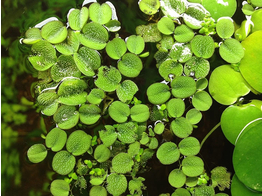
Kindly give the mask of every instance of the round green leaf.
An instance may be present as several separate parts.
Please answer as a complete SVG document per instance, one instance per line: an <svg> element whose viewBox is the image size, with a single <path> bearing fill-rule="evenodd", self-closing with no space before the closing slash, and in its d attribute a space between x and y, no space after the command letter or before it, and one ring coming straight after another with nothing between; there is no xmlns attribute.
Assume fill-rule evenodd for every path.
<svg viewBox="0 0 262 196"><path fill-rule="evenodd" d="M97 176L91 175L90 177L90 181L88 182L92 185L96 185L94 186L100 185L105 181L107 174L106 172L103 176L103 174L99 176ZM99 167L98 169L100 169Z"/></svg>
<svg viewBox="0 0 262 196"><path fill-rule="evenodd" d="M31 52L32 50L33 55L28 57L28 59L35 69L39 71L44 71L48 69L53 65L55 64L57 60L55 48L49 43L47 41L41 40L40 41L32 45Z"/></svg>
<svg viewBox="0 0 262 196"><path fill-rule="evenodd" d="M154 130L154 132L157 134L162 134L164 132L165 126L163 123L159 122L155 125Z"/></svg>
<svg viewBox="0 0 262 196"><path fill-rule="evenodd" d="M203 78L207 76L210 70L210 66L209 61L201 57L196 57L194 56L185 63L184 69L184 73L188 76L194 76L196 78Z"/></svg>
<svg viewBox="0 0 262 196"><path fill-rule="evenodd" d="M219 18L216 25L216 31L219 36L220 37L224 39L229 38L234 34L235 27L234 26L233 20L229 17L221 17L223 18Z"/></svg>
<svg viewBox="0 0 262 196"><path fill-rule="evenodd" d="M71 78L63 81L58 90L59 102L68 105L77 105L85 103L86 101L87 92L83 91L87 88L87 86L86 82L77 78Z"/></svg>
<svg viewBox="0 0 262 196"><path fill-rule="evenodd" d="M68 20L69 26L72 28L70 29L77 30L81 30L86 23L88 19L88 15L89 13L87 8L86 7L82 7L81 10L77 9L73 9L72 12L71 10L68 16Z"/></svg>
<svg viewBox="0 0 262 196"><path fill-rule="evenodd" d="M81 73L77 67L74 60L72 56L62 55L60 55L58 59L58 62L52 66L51 71L51 76L54 81L57 82L61 81L63 78L68 77L75 77L79 78L81 75Z"/></svg>
<svg viewBox="0 0 262 196"><path fill-rule="evenodd" d="M195 4L193 5L188 7L184 15L183 16L184 21L186 25L192 29L200 29L202 26L202 24L204 21L205 16L208 14L207 10L200 4Z"/></svg>
<svg viewBox="0 0 262 196"><path fill-rule="evenodd" d="M98 77L96 81L95 80L95 85L103 90L107 92L110 92L115 91L119 84L122 78L122 77L119 71L114 67L101 66L98 70Z"/></svg>
<svg viewBox="0 0 262 196"><path fill-rule="evenodd" d="M110 7L107 3L104 3L100 5L99 3L92 3L89 7L89 11L90 19L94 22L101 24L105 24L105 23L109 22L112 16L112 11Z"/></svg>
<svg viewBox="0 0 262 196"><path fill-rule="evenodd" d="M200 144L198 140L194 137L187 137L180 141L179 145L178 146L181 153L182 154L185 156L189 156L196 155L199 153L200 149Z"/></svg>
<svg viewBox="0 0 262 196"><path fill-rule="evenodd" d="M176 76L171 83L172 92L173 96L177 97L178 98L185 98L189 97L195 93L196 89L196 84L193 78L186 76Z"/></svg>
<svg viewBox="0 0 262 196"><path fill-rule="evenodd" d="M241 43L243 47L245 50L245 54L240 63L240 64L239 68L242 75L247 82L257 91L261 93L262 93L262 84L261 80L262 74L261 64L262 60L262 56L261 54L262 50L260 46L262 45L262 31L256 31L249 36Z"/></svg>
<svg viewBox="0 0 262 196"><path fill-rule="evenodd" d="M139 54L143 51L145 47L145 43L143 38L140 36L134 35L132 35L128 37L126 41L127 48L130 52L135 54Z"/></svg>
<svg viewBox="0 0 262 196"><path fill-rule="evenodd" d="M108 32L103 26L97 23L93 22L85 24L82 30L83 34L80 34L80 41L84 46L97 50L101 50L105 47L109 37Z"/></svg>
<svg viewBox="0 0 262 196"><path fill-rule="evenodd" d="M71 55L77 52L79 47L79 32L74 31L70 30L68 30L68 34L67 39L63 42L55 45L56 50L62 54L67 55Z"/></svg>
<svg viewBox="0 0 262 196"><path fill-rule="evenodd" d="M174 163L179 160L180 153L178 149L176 144L172 142L164 142L158 149L156 155L160 162L165 165L169 165Z"/></svg>
<svg viewBox="0 0 262 196"><path fill-rule="evenodd" d="M153 84L152 84L148 87L147 92L148 100L153 104L162 104L164 103L170 98L171 94L169 88L169 86L163 83L155 83Z"/></svg>
<svg viewBox="0 0 262 196"><path fill-rule="evenodd" d="M58 128L53 128L47 135L45 139L45 143L48 148L52 148L50 149L55 152L62 150L65 144L67 139L67 135L66 132Z"/></svg>
<svg viewBox="0 0 262 196"><path fill-rule="evenodd" d="M53 117L55 122L56 122L59 128L64 129L70 129L72 128L78 123L79 119L79 113L74 106L73 106L61 105L56 112Z"/></svg>
<svg viewBox="0 0 262 196"><path fill-rule="evenodd" d="M197 185L198 181L198 177L187 177L186 181L186 185L190 187L195 187Z"/></svg>
<svg viewBox="0 0 262 196"><path fill-rule="evenodd" d="M223 65L218 67L211 73L211 74L209 82L209 90L210 94L215 100L221 104L228 105L232 104L237 101L238 98L247 94L251 91L250 90L246 82L240 73L231 68L230 65Z"/></svg>
<svg viewBox="0 0 262 196"><path fill-rule="evenodd" d="M184 158L182 162L182 170L184 174L190 177L194 177L200 175L204 170L204 163L201 158L200 158L196 156L189 156L185 158Z"/></svg>
<svg viewBox="0 0 262 196"><path fill-rule="evenodd" d="M103 99L105 98L105 94L103 90L95 88L93 88L90 93L89 93L87 97L87 101L91 103L92 104L100 104Z"/></svg>
<svg viewBox="0 0 262 196"><path fill-rule="evenodd" d="M173 34L175 27L173 20L165 16L163 17L159 20L157 24L157 28L158 28L160 32L166 35L168 35Z"/></svg>
<svg viewBox="0 0 262 196"><path fill-rule="evenodd" d="M183 117L179 117L177 118L171 122L171 126L170 124L171 129L176 136L180 138L185 138L187 137L192 133L193 129L193 128L190 122L185 118Z"/></svg>
<svg viewBox="0 0 262 196"><path fill-rule="evenodd" d="M183 72L183 65L179 63L172 59L167 59L169 60L166 60L162 63L161 64L159 67L159 74L167 81L171 82L171 78L178 76L181 76Z"/></svg>
<svg viewBox="0 0 262 196"><path fill-rule="evenodd" d="M112 168L115 172L124 174L131 171L132 169L133 164L134 166L134 161L133 161L131 156L129 154L125 153L122 153L122 152L118 154L112 159Z"/></svg>
<svg viewBox="0 0 262 196"><path fill-rule="evenodd" d="M105 130L103 130L99 131L99 134L100 138L105 146L108 147L112 145L113 145L114 141L115 142L117 138L117 132L115 132L115 128L113 126L109 125L105 125Z"/></svg>
<svg viewBox="0 0 262 196"><path fill-rule="evenodd" d="M75 157L68 152L64 150L57 152L53 158L52 165L54 171L61 175L66 175L70 173L73 169L75 167L76 161Z"/></svg>
<svg viewBox="0 0 262 196"><path fill-rule="evenodd" d="M108 192L114 196L118 196L122 194L126 191L127 187L127 180L125 176L121 174L113 173L107 177L107 187L106 187Z"/></svg>
<svg viewBox="0 0 262 196"><path fill-rule="evenodd" d="M235 145L236 139L241 131L245 126L245 125L254 120L258 118L262 117L262 113L261 109L257 108L257 107L250 103L245 105L239 106L233 106L235 105L226 108L223 112L221 116L221 128L226 138L234 145Z"/></svg>
<svg viewBox="0 0 262 196"><path fill-rule="evenodd" d="M93 104L84 104L79 108L80 120L81 122L85 124L90 125L94 124L100 119L101 115L101 109L97 106Z"/></svg>
<svg viewBox="0 0 262 196"><path fill-rule="evenodd" d="M117 65L119 70L120 71L122 75L129 77L137 77L140 73L143 67L142 61L141 60L137 55L130 53L126 53L118 63Z"/></svg>
<svg viewBox="0 0 262 196"><path fill-rule="evenodd" d="M197 79L196 84L197 90L204 90L208 85L208 80L206 78L202 78L198 80Z"/></svg>
<svg viewBox="0 0 262 196"><path fill-rule="evenodd" d="M118 99L123 102L131 101L138 90L138 87L137 86L133 81L129 80L125 80L117 87L116 92Z"/></svg>
<svg viewBox="0 0 262 196"><path fill-rule="evenodd" d="M181 43L185 43L190 41L194 36L194 33L192 29L187 26L183 24L175 28L174 35L175 40Z"/></svg>
<svg viewBox="0 0 262 196"><path fill-rule="evenodd" d="M92 137L84 132L85 131L80 130L76 130L70 134L66 143L66 149L75 156L78 156L84 154L90 148L91 144L91 139Z"/></svg>
<svg viewBox="0 0 262 196"><path fill-rule="evenodd" d="M108 31L112 32L116 32L120 30L121 28L121 23L117 20L110 20L109 22L105 24L105 25L108 30Z"/></svg>
<svg viewBox="0 0 262 196"><path fill-rule="evenodd" d="M256 191L262 191L262 181L261 177L262 173L261 167L262 163L262 159L261 155L262 147L261 142L262 138L261 134L262 124L262 117L247 124L240 133L237 139L235 147L233 154L233 164L235 172L240 181L250 188Z"/></svg>
<svg viewBox="0 0 262 196"><path fill-rule="evenodd" d="M138 2L140 10L146 14L151 15L152 15L158 12L158 10L160 6L160 1L158 0L142 0Z"/></svg>
<svg viewBox="0 0 262 196"><path fill-rule="evenodd" d="M147 25L141 25L136 27L136 31L137 35L143 36L141 37L143 38L145 42L158 42L162 39L162 35L159 30L158 31L157 24L155 23L151 23Z"/></svg>
<svg viewBox="0 0 262 196"><path fill-rule="evenodd" d="M167 51L171 49L174 44L174 41L173 36L169 35L164 35L163 34L162 39L156 46L158 49L159 50Z"/></svg>
<svg viewBox="0 0 262 196"><path fill-rule="evenodd" d="M109 57L111 57L113 59L117 60L119 59L126 53L127 49L125 41L120 38L114 38L114 39L108 42L106 46L106 51Z"/></svg>
<svg viewBox="0 0 262 196"><path fill-rule="evenodd" d="M130 109L128 105L122 102L118 101L114 101L109 107L108 111L111 118L116 121L116 122L121 123L125 122L130 114Z"/></svg>
<svg viewBox="0 0 262 196"><path fill-rule="evenodd" d="M195 196L211 195L215 195L215 191L213 187L211 186L202 185L195 188Z"/></svg>
<svg viewBox="0 0 262 196"><path fill-rule="evenodd" d="M192 52L189 46L190 46L189 44L179 43L175 43L172 47L172 48L169 54L171 58L182 63L183 63L189 60L192 56Z"/></svg>
<svg viewBox="0 0 262 196"><path fill-rule="evenodd" d="M94 157L99 163L107 161L110 157L110 150L103 144L101 144L97 146L94 152Z"/></svg>
<svg viewBox="0 0 262 196"><path fill-rule="evenodd" d="M173 170L169 173L168 180L171 186L176 187L174 188L179 188L183 186L185 184L186 180L186 175L182 172L183 171L179 169L175 169Z"/></svg>
<svg viewBox="0 0 262 196"><path fill-rule="evenodd" d="M175 192L170 196L191 196L191 195L187 189L183 188L179 188L175 190Z"/></svg>
<svg viewBox="0 0 262 196"><path fill-rule="evenodd" d="M214 40L209 36L197 35L191 40L190 45L191 43L191 48L194 54L198 57L202 57L206 59L211 57L213 55L215 47L215 45Z"/></svg>
<svg viewBox="0 0 262 196"><path fill-rule="evenodd" d="M174 117L174 118L182 116L185 110L185 104L183 100L182 99L174 98L168 101L166 105L167 107L168 114L172 117Z"/></svg>
<svg viewBox="0 0 262 196"><path fill-rule="evenodd" d="M186 11L187 3L185 0L178 0L174 1L166 0L162 0L161 3L161 9L165 15L171 18L171 19L175 19L179 17L180 17L180 15Z"/></svg>
<svg viewBox="0 0 262 196"><path fill-rule="evenodd" d="M206 111L211 107L212 103L212 99L209 94L205 91L197 91L199 92L195 93L192 99L192 103L195 108L200 111Z"/></svg>
<svg viewBox="0 0 262 196"><path fill-rule="evenodd" d="M186 119L188 119L191 124L197 124L202 118L202 113L198 110L194 108L192 109L190 109L186 114Z"/></svg>
<svg viewBox="0 0 262 196"><path fill-rule="evenodd" d="M45 146L42 144L35 144L33 145L28 149L27 154L29 160L33 163L38 163L42 161L46 158L47 154L47 150Z"/></svg>
<svg viewBox="0 0 262 196"><path fill-rule="evenodd" d="M117 128L118 134L118 139L122 142L128 144L134 143L137 139L138 135L137 134L137 128L138 130L137 124L136 124L133 122L129 122L127 123L119 124Z"/></svg>
<svg viewBox="0 0 262 196"><path fill-rule="evenodd" d="M131 118L133 121L140 122L144 122L148 120L150 115L150 112L148 106L143 104L137 104L139 105L135 105L131 108L130 112Z"/></svg>
<svg viewBox="0 0 262 196"><path fill-rule="evenodd" d="M153 137L151 139L150 137L150 142L148 147L150 148L148 149L156 149L158 147L159 143L157 139L158 138Z"/></svg>
<svg viewBox="0 0 262 196"><path fill-rule="evenodd" d="M202 0L202 4L205 8L211 15L216 21L218 18L226 16L231 17L233 16L236 10L237 6L237 1L235 0L222 0L224 1L216 0Z"/></svg>
<svg viewBox="0 0 262 196"><path fill-rule="evenodd" d="M97 186L93 186L90 190L89 195L92 196L99 196L97 195L102 196L107 196L107 193L106 189L102 186L95 185Z"/></svg>
<svg viewBox="0 0 262 196"><path fill-rule="evenodd" d="M58 21L51 21L44 25L41 30L41 34L44 39L53 44L56 44L61 42L65 40L67 36L68 32L67 33L67 28L64 26L62 22Z"/></svg>
<svg viewBox="0 0 262 196"><path fill-rule="evenodd" d="M41 40L42 38L40 30L37 28L31 28L27 30L25 34L25 39L21 40L24 42L22 43L29 44L34 44Z"/></svg>
<svg viewBox="0 0 262 196"><path fill-rule="evenodd" d="M50 116L55 115L53 114L57 111L58 105L58 95L54 92L45 92L47 93L42 93L37 97L37 101L41 108L41 112L45 115Z"/></svg>
<svg viewBox="0 0 262 196"><path fill-rule="evenodd" d="M101 60L100 55L97 51L87 47L81 47L78 52L74 54L74 59L76 64L78 68L84 75L89 76L94 76L95 74L95 70L97 70L101 65Z"/></svg>
<svg viewBox="0 0 262 196"><path fill-rule="evenodd" d="M70 188L69 184L65 181L60 179L57 179L53 181L52 182L50 186L50 190L53 196L68 196L69 194Z"/></svg>
<svg viewBox="0 0 262 196"><path fill-rule="evenodd" d="M240 42L235 39L229 38L231 39L227 39L220 45L219 49L219 53L222 58L229 63L236 63L240 62L240 61L244 56L244 50Z"/></svg>

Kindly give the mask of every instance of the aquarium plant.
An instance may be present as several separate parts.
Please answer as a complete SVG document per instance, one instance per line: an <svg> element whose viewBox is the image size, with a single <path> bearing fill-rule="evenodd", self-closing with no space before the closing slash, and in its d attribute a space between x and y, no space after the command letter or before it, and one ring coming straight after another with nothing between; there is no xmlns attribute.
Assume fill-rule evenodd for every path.
<svg viewBox="0 0 262 196"><path fill-rule="evenodd" d="M232 18L238 5L235 0L220 1L216 0L141 0L136 2L142 19L134 23L134 28L128 27L119 19L115 1L99 2L101 1L84 1L81 7L69 9L66 23L55 17L49 18L27 30L22 40L31 50L28 60L37 72L39 81L35 86L36 103L43 115L49 117L54 124L47 134L42 135L43 141L33 145L27 151L28 159L33 163L38 163L48 157L52 168L56 173L50 185L50 191L55 196L62 196L88 194L92 196L101 195L142 195L146 193L144 173L148 170L147 162L154 156L163 165L169 165L173 167L167 179L174 191L163 195L181 196L228 195L222 191L229 188L232 180L231 192L233 196L262 194L261 165L262 165L261 148L262 103L258 94L262 93L261 45L262 43L261 2L256 0L244 2L242 6L243 16L247 17L239 26ZM219 165L208 172L199 153L209 135L220 125L226 138L236 147L232 156L235 174L232 179L226 168ZM221 117L221 122L210 131L201 142L192 135L197 128L204 112L210 109L214 101L227 106ZM251 93L258 96L257 100L249 100L244 97Z"/></svg>

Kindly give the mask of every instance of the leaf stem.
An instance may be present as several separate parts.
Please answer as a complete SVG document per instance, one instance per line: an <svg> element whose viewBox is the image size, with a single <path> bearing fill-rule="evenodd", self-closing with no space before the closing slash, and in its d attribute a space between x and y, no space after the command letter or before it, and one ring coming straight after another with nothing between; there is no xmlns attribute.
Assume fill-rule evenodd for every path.
<svg viewBox="0 0 262 196"><path fill-rule="evenodd" d="M212 128L212 129L205 137L202 141L200 145L200 147L201 149L203 145L210 135L221 125L221 122L220 122L216 125L214 125L216 126Z"/></svg>

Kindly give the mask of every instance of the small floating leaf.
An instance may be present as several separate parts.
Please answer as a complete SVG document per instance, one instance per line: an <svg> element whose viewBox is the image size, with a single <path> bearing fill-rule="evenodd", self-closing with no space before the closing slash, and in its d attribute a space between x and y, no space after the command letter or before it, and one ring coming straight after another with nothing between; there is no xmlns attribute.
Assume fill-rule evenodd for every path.
<svg viewBox="0 0 262 196"><path fill-rule="evenodd" d="M68 30L68 34L67 39L63 42L55 45L55 47L57 50L59 52L65 55L69 55L73 54L78 51L79 45L79 32L71 31L73 30Z"/></svg>
<svg viewBox="0 0 262 196"><path fill-rule="evenodd" d="M28 149L27 154L29 160L33 163L38 163L42 161L46 158L47 154L47 150L45 146L42 144L35 144L33 145Z"/></svg>
<svg viewBox="0 0 262 196"><path fill-rule="evenodd" d="M87 101L91 103L92 104L100 104L103 99L105 98L105 94L103 90L95 88L93 88L90 93L89 93L87 97Z"/></svg>
<svg viewBox="0 0 262 196"><path fill-rule="evenodd" d="M76 161L75 157L68 152L69 151L63 150L58 152L57 152L53 158L52 165L54 171L61 175L66 175L70 173L73 169L75 167Z"/></svg>
<svg viewBox="0 0 262 196"><path fill-rule="evenodd" d="M90 190L89 195L92 196L99 196L97 195L102 196L107 196L107 192L105 188L102 186L101 186L95 185L97 186L92 186L92 188Z"/></svg>
<svg viewBox="0 0 262 196"><path fill-rule="evenodd" d="M174 193L173 192L172 196L191 196L191 194L187 189L183 188L179 188L177 189L176 189Z"/></svg>
<svg viewBox="0 0 262 196"><path fill-rule="evenodd" d="M229 38L231 39L226 39L221 45L220 44L219 53L223 59L229 63L236 63L240 62L240 61L244 56L244 50L240 42L235 39Z"/></svg>
<svg viewBox="0 0 262 196"><path fill-rule="evenodd" d="M121 123L125 122L130 114L130 109L128 105L122 102L118 101L114 101L109 107L108 111L111 118L116 121L116 122Z"/></svg>
<svg viewBox="0 0 262 196"><path fill-rule="evenodd" d="M87 83L86 85L85 81L77 79L78 78L74 78L72 79L67 79L63 81L58 90L59 102L68 105L78 105L86 102L86 100L87 92L83 91L87 88Z"/></svg>
<svg viewBox="0 0 262 196"><path fill-rule="evenodd" d="M137 35L139 35L143 38L145 42L159 42L162 38L162 36L160 32L157 27L157 24L155 23L151 23L147 25L141 25L136 27L136 31Z"/></svg>
<svg viewBox="0 0 262 196"><path fill-rule="evenodd" d="M68 183L65 180L57 179L53 181L52 182L50 186L50 190L52 194L52 195L57 196L67 196L69 195L70 187Z"/></svg>
<svg viewBox="0 0 262 196"><path fill-rule="evenodd" d="M171 95L170 91L169 86L163 83L155 83L151 85L150 85L147 90L147 94L149 101L153 104L162 104L166 102L170 97Z"/></svg>
<svg viewBox="0 0 262 196"><path fill-rule="evenodd" d="M47 41L41 40L40 41L32 45L31 51L32 51L34 55L33 56L29 56L28 58L30 62L36 70L40 71L44 71L48 69L53 65L55 64L57 60L55 48L49 43Z"/></svg>
<svg viewBox="0 0 262 196"><path fill-rule="evenodd" d="M174 117L174 118L182 116L185 110L185 104L183 100L182 99L174 98L168 101L166 105L167 107L168 114L172 117Z"/></svg>
<svg viewBox="0 0 262 196"><path fill-rule="evenodd" d="M106 46L106 51L109 57L111 57L113 59L117 60L119 59L126 53L127 49L126 44L124 40L120 38L114 38L114 39L108 42Z"/></svg>
<svg viewBox="0 0 262 196"><path fill-rule="evenodd" d="M206 78L202 78L198 80L197 79L196 84L197 90L204 90L208 85L208 80Z"/></svg>
<svg viewBox="0 0 262 196"><path fill-rule="evenodd" d="M215 191L213 187L211 186L202 185L195 188L195 194L196 196L209 195L215 195Z"/></svg>
<svg viewBox="0 0 262 196"><path fill-rule="evenodd" d="M105 47L109 37L108 32L103 26L97 23L93 22L89 23L87 23L83 28L82 30L83 34L80 34L80 41L84 46L97 50L101 50Z"/></svg>
<svg viewBox="0 0 262 196"><path fill-rule="evenodd" d="M42 113L45 115L50 116L55 115L53 114L57 111L58 105L58 95L54 92L45 92L47 93L42 93L37 97L37 101L41 108Z"/></svg>
<svg viewBox="0 0 262 196"><path fill-rule="evenodd" d="M192 133L193 129L193 128L190 122L186 118L182 117L179 117L177 118L171 122L171 126L170 124L171 129L177 137L181 138L185 138L189 136Z"/></svg>
<svg viewBox="0 0 262 196"><path fill-rule="evenodd" d="M209 94L205 91L197 91L199 92L195 93L192 99L192 103L195 108L200 111L205 111L209 109L211 107L212 103L212 99Z"/></svg>
<svg viewBox="0 0 262 196"><path fill-rule="evenodd" d="M69 26L74 30L81 30L86 23L88 19L88 13L89 15L88 8L84 7L82 7L81 10L77 9L72 10L68 16L68 18Z"/></svg>
<svg viewBox="0 0 262 196"><path fill-rule="evenodd" d="M195 93L196 89L196 84L193 78L185 76L176 76L171 83L172 92L173 96L177 97L178 98L184 98L189 97Z"/></svg>
<svg viewBox="0 0 262 196"><path fill-rule="evenodd" d="M137 124L136 124L133 122L126 122L128 123L119 124L117 128L118 134L118 139L122 142L128 144L134 143L137 139L138 135L136 134L137 132L137 128L138 130Z"/></svg>
<svg viewBox="0 0 262 196"><path fill-rule="evenodd" d="M158 10L160 6L160 1L158 0L141 0L140 2L139 0L139 4L138 2L140 10L146 14L151 15L152 15L158 12Z"/></svg>
<svg viewBox="0 0 262 196"><path fill-rule="evenodd" d="M109 147L109 146L113 145L117 138L117 132L116 132L114 127L110 125L105 125L105 130L98 131L100 132L99 133L100 138L105 146Z"/></svg>
<svg viewBox="0 0 262 196"><path fill-rule="evenodd" d="M131 109L131 114L130 112L131 118L132 120L138 122L144 122L148 120L150 115L149 109L148 106L147 106L143 104L137 104L139 105L134 105Z"/></svg>
<svg viewBox="0 0 262 196"><path fill-rule="evenodd" d="M64 129L69 129L73 127L78 123L79 119L79 113L74 106L71 106L63 105L59 107L57 111L54 115L53 117L55 122L57 123L59 128Z"/></svg>
<svg viewBox="0 0 262 196"><path fill-rule="evenodd" d="M46 146L49 148L51 148L51 150L55 152L59 151L63 148L65 144L67 139L67 135L66 132L58 128L53 128L47 135L45 141Z"/></svg>
<svg viewBox="0 0 262 196"><path fill-rule="evenodd" d="M179 160L180 153L178 149L176 144L172 142L164 142L158 149L156 155L160 162L165 165L169 165L174 163Z"/></svg>
<svg viewBox="0 0 262 196"><path fill-rule="evenodd" d="M169 54L171 58L182 63L183 63L189 60L192 56L192 52L190 48L190 45L188 44L179 43L175 43L172 47L172 49L171 49Z"/></svg>
<svg viewBox="0 0 262 196"><path fill-rule="evenodd" d="M70 134L66 143L66 148L68 151L69 152L73 154L71 155L78 156L84 154L90 148L91 144L91 139L92 137L84 132L85 131L80 130L76 130Z"/></svg>
<svg viewBox="0 0 262 196"><path fill-rule="evenodd" d="M68 77L75 77L79 78L81 75L81 73L77 67L73 58L70 54L70 56L64 55L60 55L56 64L52 66L51 71L51 76L54 81L57 82L61 81L63 78Z"/></svg>
<svg viewBox="0 0 262 196"><path fill-rule="evenodd" d="M100 55L97 51L87 47L81 47L78 52L74 54L74 59L76 64L78 68L84 75L89 76L94 76L95 74L95 70L97 70L101 65L101 60Z"/></svg>
<svg viewBox="0 0 262 196"><path fill-rule="evenodd" d="M175 29L175 26L173 21L171 21L173 20L169 18L164 16L165 17L163 17L158 21L157 26L160 32L166 35L174 34L173 33Z"/></svg>
<svg viewBox="0 0 262 196"><path fill-rule="evenodd" d="M198 140L194 137L189 137L185 138L179 142L178 146L181 153L182 154L185 156L189 156L196 155L199 153L200 149L200 144Z"/></svg>
<svg viewBox="0 0 262 196"><path fill-rule="evenodd" d="M208 74L210 70L210 66L209 61L201 57L196 57L194 56L186 62L184 68L184 73L188 76L190 76L192 73L195 78L205 78Z"/></svg>
<svg viewBox="0 0 262 196"><path fill-rule="evenodd" d="M157 134L162 134L165 128L165 125L162 123L160 122L156 124L154 128L154 132Z"/></svg>
<svg viewBox="0 0 262 196"><path fill-rule="evenodd" d="M105 24L105 26L108 30L108 31L112 32L116 32L120 30L121 28L121 23L117 20L110 20L109 22Z"/></svg>
<svg viewBox="0 0 262 196"><path fill-rule="evenodd" d="M113 173L111 174L107 177L107 187L106 187L108 192L113 195L115 196L123 194L126 191L127 187L127 181L126 177L122 174Z"/></svg>
<svg viewBox="0 0 262 196"><path fill-rule="evenodd" d="M179 17L180 17L180 15L186 11L187 1L185 0L177 0L173 1L167 0L162 0L161 3L161 9L165 15L171 18L171 19L175 19Z"/></svg>
<svg viewBox="0 0 262 196"><path fill-rule="evenodd" d="M204 163L202 159L196 156L189 156L185 158L184 158L182 162L182 170L184 174L190 177L194 177L200 175L204 170Z"/></svg>
<svg viewBox="0 0 262 196"><path fill-rule="evenodd" d="M27 30L25 34L25 38L21 41L23 41L23 43L28 44L34 44L41 40L42 38L40 30L37 28L31 28Z"/></svg>
<svg viewBox="0 0 262 196"><path fill-rule="evenodd" d="M175 169L173 170L169 173L168 180L171 186L176 187L174 188L179 188L183 186L185 184L186 180L186 176L183 172L183 171L179 169Z"/></svg>
<svg viewBox="0 0 262 196"><path fill-rule="evenodd" d="M126 42L127 48L130 52L135 54L139 54L143 51L145 47L145 43L143 38L141 36L131 35L131 36L127 38Z"/></svg>
<svg viewBox="0 0 262 196"><path fill-rule="evenodd" d="M194 108L192 109L190 109L186 114L186 119L188 119L191 124L197 124L202 118L202 113L198 110Z"/></svg>
<svg viewBox="0 0 262 196"><path fill-rule="evenodd" d="M192 29L199 29L203 26L201 25L204 21L204 19L208 12L207 11L201 4L195 4L193 5L188 7L184 15L183 16L184 21L186 25Z"/></svg>
<svg viewBox="0 0 262 196"><path fill-rule="evenodd" d="M202 57L206 59L211 57L212 56L214 52L215 46L214 40L209 36L196 35L191 41L190 44L191 44L191 48L194 54L198 57Z"/></svg>
<svg viewBox="0 0 262 196"><path fill-rule="evenodd" d="M112 168L115 172L124 174L131 171L132 169L133 164L134 166L134 161L133 161L131 156L129 154L121 152L122 153L117 154L112 160Z"/></svg>
<svg viewBox="0 0 262 196"><path fill-rule="evenodd" d="M159 74L167 81L171 82L171 79L172 77L181 76L183 72L183 65L179 63L172 59L167 59L169 60L166 60L162 63L161 64L159 67Z"/></svg>
<svg viewBox="0 0 262 196"><path fill-rule="evenodd" d="M143 67L143 65L141 60L137 55L130 53L126 53L118 63L117 65L119 70L121 73L123 75L127 77L137 77L140 73Z"/></svg>
<svg viewBox="0 0 262 196"><path fill-rule="evenodd" d="M117 87L116 92L118 99L123 102L131 101L138 90L138 87L137 86L133 81L129 80L125 80Z"/></svg>
<svg viewBox="0 0 262 196"><path fill-rule="evenodd" d="M101 144L97 146L94 152L94 157L99 163L107 161L110 157L110 150L103 144Z"/></svg>
<svg viewBox="0 0 262 196"><path fill-rule="evenodd" d="M119 84L122 78L120 72L114 67L101 66L98 70L98 79L95 81L95 85L103 90L107 92L110 92L115 91Z"/></svg>
<svg viewBox="0 0 262 196"><path fill-rule="evenodd" d="M58 21L52 21L50 22L49 22L42 27L41 32L42 37L48 41L49 42L53 44L55 44L60 43L66 39L67 35L68 34L67 29L63 24L62 22Z"/></svg>
<svg viewBox="0 0 262 196"><path fill-rule="evenodd" d="M94 124L100 119L101 115L101 109L97 106L93 104L84 104L79 108L80 120L81 122L87 125L91 125Z"/></svg>
<svg viewBox="0 0 262 196"><path fill-rule="evenodd" d="M110 21L110 20L112 16L112 11L110 7L107 3L104 3L100 5L99 3L92 3L89 7L89 11L90 19L94 22L96 22L100 24L105 24Z"/></svg>
<svg viewBox="0 0 262 196"><path fill-rule="evenodd" d="M175 40L181 43L185 43L190 41L194 37L194 33L192 29L187 26L183 24L175 28L174 35Z"/></svg>
<svg viewBox="0 0 262 196"><path fill-rule="evenodd" d="M216 25L216 31L219 36L220 37L224 39L229 38L234 34L234 27L235 29L233 22L233 20L231 18L227 17L221 17L223 18L219 18Z"/></svg>

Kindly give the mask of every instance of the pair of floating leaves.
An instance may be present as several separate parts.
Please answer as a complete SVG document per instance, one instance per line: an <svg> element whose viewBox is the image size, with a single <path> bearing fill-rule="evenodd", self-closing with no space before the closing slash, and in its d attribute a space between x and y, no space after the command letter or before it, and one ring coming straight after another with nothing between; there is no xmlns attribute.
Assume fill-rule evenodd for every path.
<svg viewBox="0 0 262 196"><path fill-rule="evenodd" d="M82 7L81 10L77 9L75 9L71 10L68 16L68 18L69 26L72 28L70 29L77 30L81 30L86 23L87 23L88 19L88 15L89 13L88 8L84 7Z"/></svg>
<svg viewBox="0 0 262 196"><path fill-rule="evenodd" d="M101 4L101 5L98 3L92 3L89 7L89 11L90 19L94 22L98 23L102 25L107 23L111 20L112 16L112 10L108 4L106 3Z"/></svg>

